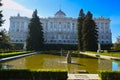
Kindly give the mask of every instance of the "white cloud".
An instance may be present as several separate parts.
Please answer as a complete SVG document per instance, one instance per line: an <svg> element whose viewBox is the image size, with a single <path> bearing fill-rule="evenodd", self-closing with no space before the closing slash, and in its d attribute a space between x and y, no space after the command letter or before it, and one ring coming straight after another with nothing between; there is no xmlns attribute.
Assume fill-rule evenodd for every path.
<svg viewBox="0 0 120 80"><path fill-rule="evenodd" d="M2 0L2 3L3 5L0 10L3 10L2 15L3 13L4 18L2 18L6 20L5 23L4 23L2 28L4 28L8 30L9 28L9 20L10 16L16 16L19 12L21 16L31 17L33 11L29 9L28 9L21 5L17 3L12 0Z"/></svg>

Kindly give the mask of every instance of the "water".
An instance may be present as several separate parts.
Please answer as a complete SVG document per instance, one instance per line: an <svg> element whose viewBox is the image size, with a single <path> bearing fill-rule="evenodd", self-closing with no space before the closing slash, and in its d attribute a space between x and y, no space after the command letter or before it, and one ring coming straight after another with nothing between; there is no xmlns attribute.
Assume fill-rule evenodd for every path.
<svg viewBox="0 0 120 80"><path fill-rule="evenodd" d="M98 70L120 70L120 62L115 62L108 60L104 60L92 58L88 58L84 57L86 58L80 57L72 57L72 62L71 64L67 64L66 59L66 57L64 56L51 55L45 54L38 54L34 55L18 59L17 59L10 61L2 63L1 62L2 67L0 68L9 69L67 69L69 73L78 73L78 70L85 70L89 72L90 73L97 73Z"/></svg>

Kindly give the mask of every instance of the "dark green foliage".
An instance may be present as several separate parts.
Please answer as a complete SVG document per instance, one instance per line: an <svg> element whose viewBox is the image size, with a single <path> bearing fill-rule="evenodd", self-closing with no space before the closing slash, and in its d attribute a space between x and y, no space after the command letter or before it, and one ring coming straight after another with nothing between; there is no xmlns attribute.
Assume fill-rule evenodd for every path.
<svg viewBox="0 0 120 80"><path fill-rule="evenodd" d="M0 12L0 27L1 27L4 21L2 18L3 17L2 13L2 9Z"/></svg>
<svg viewBox="0 0 120 80"><path fill-rule="evenodd" d="M91 12L88 11L88 12L84 21L83 22L83 26L82 24L83 28L82 30L83 38L82 36L83 42L83 47L84 51L96 51L97 49L98 39L97 28L95 23L93 19L92 20L92 16Z"/></svg>
<svg viewBox="0 0 120 80"><path fill-rule="evenodd" d="M101 44L101 49L104 50L111 50L112 44Z"/></svg>
<svg viewBox="0 0 120 80"><path fill-rule="evenodd" d="M12 48L15 50L23 50L23 48L24 44L22 43L13 43L14 47Z"/></svg>
<svg viewBox="0 0 120 80"><path fill-rule="evenodd" d="M38 51L42 50L44 46L43 43L44 42L43 35L43 31L40 20L39 16L37 16L37 11L36 9L33 13L32 18L30 21L29 26L28 24L29 31L26 43L28 45L26 46L27 50L34 50Z"/></svg>
<svg viewBox="0 0 120 80"><path fill-rule="evenodd" d="M81 9L79 14L78 21L78 49L81 51L96 51L97 50L98 38L97 28L95 23L93 19L92 18L92 14L88 11L87 15L85 17L84 11L83 13L83 9Z"/></svg>
<svg viewBox="0 0 120 80"><path fill-rule="evenodd" d="M114 43L113 48L114 50L119 51L120 49L120 36L118 36L117 39L116 43Z"/></svg>
<svg viewBox="0 0 120 80"><path fill-rule="evenodd" d="M1 27L4 21L2 18L3 17L2 12L2 10L0 10L0 27ZM1 0L0 2L0 8L2 5Z"/></svg>
<svg viewBox="0 0 120 80"><path fill-rule="evenodd" d="M0 80L8 80L9 79L16 80L20 79L19 80L23 79L21 80L67 80L67 71L63 70L36 70L30 71L32 70L25 70L27 69L24 70L20 69L22 70L9 69L7 70L0 70Z"/></svg>
<svg viewBox="0 0 120 80"><path fill-rule="evenodd" d="M83 43L82 36L83 36L82 32L82 28L83 26L82 25L85 18L85 13L84 15L83 9L81 9L79 15L77 22L78 22L78 49L82 51L83 49Z"/></svg>
<svg viewBox="0 0 120 80"><path fill-rule="evenodd" d="M12 46L9 41L9 37L6 31L7 30L1 30L0 33L0 49L10 49ZM5 20L2 19L3 15L2 14L2 10L0 10L0 28ZM0 1L0 8L2 5L1 0Z"/></svg>
<svg viewBox="0 0 120 80"><path fill-rule="evenodd" d="M62 50L60 49L67 50L77 50L78 48L78 46L74 44L45 44L45 50Z"/></svg>
<svg viewBox="0 0 120 80"><path fill-rule="evenodd" d="M2 6L1 0L0 1L0 6Z"/></svg>
<svg viewBox="0 0 120 80"><path fill-rule="evenodd" d="M1 37L0 38L0 49L10 49L14 46L9 42L10 40L10 39L6 30L4 29L5 30L1 30L0 33Z"/></svg>
<svg viewBox="0 0 120 80"><path fill-rule="evenodd" d="M101 79L102 80L120 80L120 71L101 71L100 70L99 75Z"/></svg>

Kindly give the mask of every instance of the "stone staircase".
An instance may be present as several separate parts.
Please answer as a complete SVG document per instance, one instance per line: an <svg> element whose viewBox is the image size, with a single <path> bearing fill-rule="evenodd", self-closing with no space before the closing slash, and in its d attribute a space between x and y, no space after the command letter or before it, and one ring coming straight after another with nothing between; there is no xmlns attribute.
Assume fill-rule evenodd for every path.
<svg viewBox="0 0 120 80"><path fill-rule="evenodd" d="M99 80L99 78L98 74L68 74L68 80Z"/></svg>

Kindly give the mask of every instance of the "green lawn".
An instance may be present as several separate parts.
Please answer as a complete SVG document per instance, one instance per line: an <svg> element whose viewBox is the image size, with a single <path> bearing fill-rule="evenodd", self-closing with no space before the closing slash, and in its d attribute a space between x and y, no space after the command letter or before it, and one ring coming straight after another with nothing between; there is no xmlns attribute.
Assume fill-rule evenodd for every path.
<svg viewBox="0 0 120 80"><path fill-rule="evenodd" d="M0 58L3 58L13 56L24 54L31 52L29 51L19 51L15 52L11 52L5 53L0 53Z"/></svg>
<svg viewBox="0 0 120 80"><path fill-rule="evenodd" d="M111 56L116 57L120 57L120 52L104 52L102 53L98 53L101 55ZM88 53L97 54L97 52L93 52L87 51Z"/></svg>
<svg viewBox="0 0 120 80"><path fill-rule="evenodd" d="M101 53L101 55L111 56L116 57L120 57L120 52L111 52L109 53Z"/></svg>

